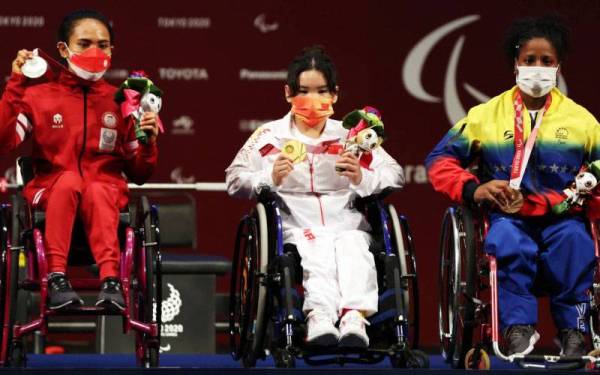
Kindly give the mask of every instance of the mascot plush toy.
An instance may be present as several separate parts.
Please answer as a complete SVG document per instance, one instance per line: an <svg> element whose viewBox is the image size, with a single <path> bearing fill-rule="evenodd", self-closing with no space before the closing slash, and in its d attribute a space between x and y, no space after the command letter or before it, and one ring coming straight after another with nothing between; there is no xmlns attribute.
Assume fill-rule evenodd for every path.
<svg viewBox="0 0 600 375"><path fill-rule="evenodd" d="M350 129L343 150L352 152L355 156L359 157L359 161L361 166L368 169L372 159L371 151L381 145L385 137L384 127L380 113L377 109L367 106L362 109L352 111L343 118L342 122L343 128ZM340 172L339 168L335 169Z"/></svg>
<svg viewBox="0 0 600 375"><path fill-rule="evenodd" d="M126 81L122 83L115 95L115 101L120 105L123 118L128 118L130 115L134 120L135 131L136 137L140 143L145 144L148 142L148 136L139 126L143 113L148 112L153 112L157 113L161 110L162 104L162 92L146 75L143 71L134 71ZM158 117L157 122L161 133L165 131L159 118Z"/></svg>
<svg viewBox="0 0 600 375"><path fill-rule="evenodd" d="M580 173L576 176L575 181L568 188L562 191L567 196L563 201L552 208L552 212L557 215L562 215L566 213L574 206L583 207L586 198L590 197L594 189L598 184L597 178L591 173L586 171Z"/></svg>

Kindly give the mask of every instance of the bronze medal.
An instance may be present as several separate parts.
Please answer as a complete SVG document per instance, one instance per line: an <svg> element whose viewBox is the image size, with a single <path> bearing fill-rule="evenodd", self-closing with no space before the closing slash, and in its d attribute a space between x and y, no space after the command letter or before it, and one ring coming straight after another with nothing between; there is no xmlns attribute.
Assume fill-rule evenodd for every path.
<svg viewBox="0 0 600 375"><path fill-rule="evenodd" d="M295 140L288 140L283 146L281 152L291 158L294 164L302 162L306 157L306 146L302 142Z"/></svg>
<svg viewBox="0 0 600 375"><path fill-rule="evenodd" d="M519 190L513 190L513 193L510 201L505 204L500 206L500 209L504 212L509 214L513 214L519 212L522 207L524 203L524 198L522 194Z"/></svg>

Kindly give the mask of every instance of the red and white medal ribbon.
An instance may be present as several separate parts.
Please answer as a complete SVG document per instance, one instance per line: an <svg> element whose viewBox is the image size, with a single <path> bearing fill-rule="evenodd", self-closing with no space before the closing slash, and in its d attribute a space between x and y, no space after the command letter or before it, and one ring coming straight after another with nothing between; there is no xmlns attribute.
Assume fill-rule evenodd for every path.
<svg viewBox="0 0 600 375"><path fill-rule="evenodd" d="M515 153L513 159L511 170L511 177L509 183L509 187L516 190L519 190L537 136L538 129L541 125L544 114L550 106L552 100L550 94L547 95L545 104L538 114L536 120L535 124L524 146L523 113L523 101L520 93L518 90L514 102L515 113L514 130L514 137Z"/></svg>

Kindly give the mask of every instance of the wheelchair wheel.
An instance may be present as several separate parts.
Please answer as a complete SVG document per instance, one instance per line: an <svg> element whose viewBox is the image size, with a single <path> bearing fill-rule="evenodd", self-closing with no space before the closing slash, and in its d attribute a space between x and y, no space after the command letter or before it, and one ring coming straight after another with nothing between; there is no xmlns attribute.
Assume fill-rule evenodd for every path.
<svg viewBox="0 0 600 375"><path fill-rule="evenodd" d="M393 368L429 368L430 364L428 355L424 352L420 350L407 350L394 354L396 355L389 357Z"/></svg>
<svg viewBox="0 0 600 375"><path fill-rule="evenodd" d="M21 230L21 225L20 216L23 205L21 199L18 195L11 196L11 202L12 210L2 207L1 220L0 247L1 251L0 258L0 306L2 306L0 314L3 326L1 333L2 351L2 362L7 366L19 367L25 365L25 352L23 349L22 339L17 341L13 340L13 328L15 324L17 309L17 304L19 273L19 258L21 242L20 238ZM9 242L10 235L10 247L8 246ZM10 223L10 232L8 229Z"/></svg>
<svg viewBox="0 0 600 375"><path fill-rule="evenodd" d="M293 353L286 349L275 349L273 352L273 357L275 364L276 368L295 368L295 357Z"/></svg>
<svg viewBox="0 0 600 375"><path fill-rule="evenodd" d="M18 341L11 344L11 351L9 359L9 363L10 367L26 367L26 353L24 345L23 340Z"/></svg>
<svg viewBox="0 0 600 375"><path fill-rule="evenodd" d="M440 292L438 313L439 319L439 334L443 357L455 368L464 368L466 352L471 348L474 328L475 306L472 300L475 290L476 266L476 258L475 230L471 213L467 208L459 207L448 209L444 217L442 227L439 287Z"/></svg>
<svg viewBox="0 0 600 375"><path fill-rule="evenodd" d="M592 352L595 352L595 354L600 355L600 268L598 262L597 263L593 275L593 281L590 293L590 306L589 321L591 341L593 348ZM597 222L591 222L591 228L594 241L597 242L600 238L600 234L598 231L598 227L600 222L596 221ZM595 367L595 363L590 366Z"/></svg>
<svg viewBox="0 0 600 375"><path fill-rule="evenodd" d="M257 359L264 357L264 340L267 323L266 303L267 297L267 288L263 279L267 272L268 254L268 235L266 211L263 204L258 203L252 214L243 218L238 227L232 267L230 290L229 317L230 344L232 355L235 360L241 360L244 367L251 367L255 366Z"/></svg>
<svg viewBox="0 0 600 375"><path fill-rule="evenodd" d="M160 333L160 328L162 306L160 261L160 257L158 231L158 220L156 211L150 204L146 196L142 196L140 200L141 215L137 217L144 221L139 224L143 227L142 241L142 245L145 252L143 258L143 266L138 268L140 273L137 279L145 281L138 292L138 319L143 322L148 323L156 321L158 325L158 337L154 338L146 334L138 332L136 337L137 345L143 347L143 352L140 364L144 367L158 367L159 363Z"/></svg>
<svg viewBox="0 0 600 375"><path fill-rule="evenodd" d="M389 204L387 207L387 211L393 230L391 231L392 239L396 245L400 267L401 274L403 278L401 282L402 290L401 296L403 300L403 304L408 323L408 332L409 344L411 349L417 349L419 345L419 303L418 284L416 270L416 262L412 237L406 218L398 215L393 205Z"/></svg>

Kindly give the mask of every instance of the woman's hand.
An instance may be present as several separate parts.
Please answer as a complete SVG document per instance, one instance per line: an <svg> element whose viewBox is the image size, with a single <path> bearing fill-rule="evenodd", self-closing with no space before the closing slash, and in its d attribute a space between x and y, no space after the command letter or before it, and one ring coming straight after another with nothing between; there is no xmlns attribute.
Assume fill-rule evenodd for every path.
<svg viewBox="0 0 600 375"><path fill-rule="evenodd" d="M153 112L145 112L142 116L140 123L140 128L145 131L148 136L149 144L155 143L159 132L158 129L157 114Z"/></svg>
<svg viewBox="0 0 600 375"><path fill-rule="evenodd" d="M362 180L362 174L360 165L358 157L351 152L346 151L341 154L339 159L336 162L336 169L341 169L342 171L337 174L347 177L353 185L359 185Z"/></svg>
<svg viewBox="0 0 600 375"><path fill-rule="evenodd" d="M13 60L12 65L12 73L18 74L22 74L21 67L25 64L26 60L31 59L33 56L33 52L25 49L21 49L23 50L18 51L16 58Z"/></svg>
<svg viewBox="0 0 600 375"><path fill-rule="evenodd" d="M514 199L513 189L511 189L508 185L509 182L505 180L493 180L481 185L475 190L474 195L474 201L477 203L481 203L485 201L492 203L494 203L499 206L504 206L510 202Z"/></svg>
<svg viewBox="0 0 600 375"><path fill-rule="evenodd" d="M275 186L279 186L282 182L285 177L289 175L293 169L293 164L292 159L288 156L282 153L280 153L278 157L275 161L273 166L272 175L272 179Z"/></svg>

